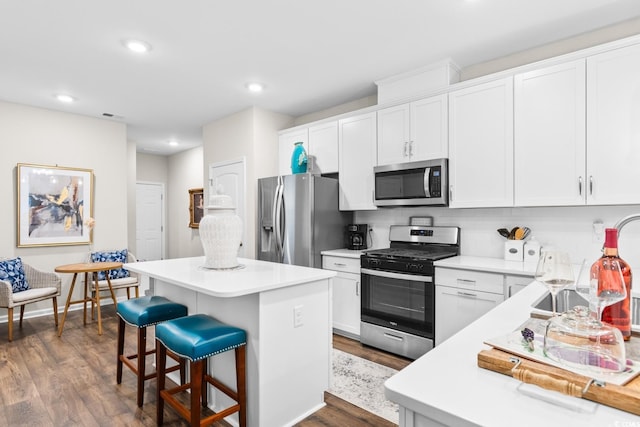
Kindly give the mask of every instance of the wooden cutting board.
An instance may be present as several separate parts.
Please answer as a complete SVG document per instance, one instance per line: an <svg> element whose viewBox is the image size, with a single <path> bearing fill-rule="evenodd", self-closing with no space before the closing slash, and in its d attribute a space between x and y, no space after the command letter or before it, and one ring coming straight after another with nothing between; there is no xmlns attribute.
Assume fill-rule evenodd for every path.
<svg viewBox="0 0 640 427"><path fill-rule="evenodd" d="M583 390L591 380L590 378L570 372L569 371L511 354L498 349L493 349L480 351L477 357L477 362L479 367L514 377L524 382L536 385L543 388L586 399L640 416L640 377L635 378L623 386L609 384L599 385L592 383L584 393ZM514 370L515 362L511 359L515 357L521 361L520 365Z"/></svg>

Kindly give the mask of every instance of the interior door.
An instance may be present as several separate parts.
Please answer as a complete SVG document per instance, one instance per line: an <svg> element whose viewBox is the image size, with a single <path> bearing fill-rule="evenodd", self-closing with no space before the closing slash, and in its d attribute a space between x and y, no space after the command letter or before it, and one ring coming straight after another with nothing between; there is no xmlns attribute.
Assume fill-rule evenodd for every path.
<svg viewBox="0 0 640 427"><path fill-rule="evenodd" d="M241 218L243 228L242 241L244 242L246 238L246 217L245 196L246 192L245 185L245 157L241 159L209 164L209 176L208 201L214 195L218 193L227 195L232 198L235 208L236 214ZM241 257L245 256L244 243L237 254Z"/></svg>
<svg viewBox="0 0 640 427"><path fill-rule="evenodd" d="M135 255L140 260L159 260L164 258L164 229L163 225L164 199L164 185L160 183L148 183L138 182L136 185L136 250Z"/></svg>

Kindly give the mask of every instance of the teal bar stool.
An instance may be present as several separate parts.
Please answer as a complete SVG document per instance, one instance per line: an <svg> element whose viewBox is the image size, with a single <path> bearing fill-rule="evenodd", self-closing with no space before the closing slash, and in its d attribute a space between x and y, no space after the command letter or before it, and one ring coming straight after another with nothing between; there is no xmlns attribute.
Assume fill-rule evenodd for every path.
<svg viewBox="0 0 640 427"><path fill-rule="evenodd" d="M147 350L147 341L146 337L147 327L172 319L187 316L188 310L186 306L171 301L165 297L157 296L146 296L124 301L118 303L116 312L119 317L117 345L117 384L121 384L123 364L130 368L137 377L137 407L143 406L144 386L145 381L156 377L157 371L152 373L146 373L146 356L155 353L155 348ZM126 323L137 328L137 354L124 355L124 348ZM171 356L180 363L169 369L169 373L180 369L181 383L185 381L185 362L176 356ZM137 361L134 365L133 360Z"/></svg>
<svg viewBox="0 0 640 427"><path fill-rule="evenodd" d="M198 314L168 321L156 326L157 369L158 373L157 391L157 424L162 426L165 401L193 426L207 425L238 412L240 427L246 427L246 331L223 323L213 317L202 314ZM208 374L208 357L235 349L236 375L236 391ZM190 361L190 383L169 389L165 389L165 375L167 350ZM200 405L204 408L208 407L207 384L210 384L234 400L236 404L201 420ZM180 403L174 394L190 389L190 407Z"/></svg>

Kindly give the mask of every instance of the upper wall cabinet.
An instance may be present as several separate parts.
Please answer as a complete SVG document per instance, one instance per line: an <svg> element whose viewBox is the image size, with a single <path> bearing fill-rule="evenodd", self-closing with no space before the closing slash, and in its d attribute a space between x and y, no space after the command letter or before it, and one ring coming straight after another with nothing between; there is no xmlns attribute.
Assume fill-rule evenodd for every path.
<svg viewBox="0 0 640 427"><path fill-rule="evenodd" d="M309 152L308 135L308 130L304 128L283 133L279 135L279 175L288 175L292 174L291 165L291 158L295 143L301 140L306 151Z"/></svg>
<svg viewBox="0 0 640 427"><path fill-rule="evenodd" d="M371 112L339 120L338 124L339 138L339 210L373 210L377 209L373 201L374 181L373 168L376 163L376 112Z"/></svg>
<svg viewBox="0 0 640 427"><path fill-rule="evenodd" d="M640 45L632 45L587 58L587 184L588 188L587 199L590 204L606 205L613 204L636 204L640 203L640 121Z"/></svg>
<svg viewBox="0 0 640 427"><path fill-rule="evenodd" d="M469 207L494 207L513 206L513 77L502 79L481 84L449 93L449 160L450 206L458 208Z"/></svg>
<svg viewBox="0 0 640 427"><path fill-rule="evenodd" d="M338 121L332 121L316 125L308 128L309 146L309 153L313 160L309 164L312 168L310 172L323 174L330 173L338 173Z"/></svg>
<svg viewBox="0 0 640 427"><path fill-rule="evenodd" d="M447 95L445 94L416 101L410 103L379 110L377 118L378 133L377 150L378 165L383 165L440 158L446 158L448 154L447 99Z"/></svg>
<svg viewBox="0 0 640 427"><path fill-rule="evenodd" d="M585 59L580 60L516 75L514 79L515 131L514 143L515 175L515 206L546 206L581 205L585 203L587 191L585 168L586 145L585 136Z"/></svg>

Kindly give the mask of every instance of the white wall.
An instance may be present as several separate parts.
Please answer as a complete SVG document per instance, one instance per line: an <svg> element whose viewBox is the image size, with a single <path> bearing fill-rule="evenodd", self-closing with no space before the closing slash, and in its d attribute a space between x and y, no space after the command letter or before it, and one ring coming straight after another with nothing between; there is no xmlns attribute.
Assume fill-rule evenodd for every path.
<svg viewBox="0 0 640 427"><path fill-rule="evenodd" d="M159 183L167 184L169 175L169 158L170 157L145 153L136 153L136 180L139 181Z"/></svg>
<svg viewBox="0 0 640 427"><path fill-rule="evenodd" d="M203 126L204 158L204 166L203 183L208 181L208 165L219 162L235 160L244 156L246 160L246 218L244 218L244 256L248 258L255 258L256 224L257 179L277 174L278 139L277 131L292 125L292 117L267 111L253 107ZM205 204L208 204L208 195L205 188Z"/></svg>
<svg viewBox="0 0 640 427"><path fill-rule="evenodd" d="M573 37L561 40L538 47L519 52L489 61L473 65L461 70L461 80L466 80L527 64L598 45L635 35L640 34L640 18L637 17L626 21Z"/></svg>
<svg viewBox="0 0 640 427"><path fill-rule="evenodd" d="M7 205L0 212L0 255L8 257L19 256L27 263L46 271L52 271L58 265L81 262L86 259L90 247L86 245L16 248L16 163L26 163L94 169L94 217L96 221L94 236L94 248L123 248L127 246L128 180L135 178L128 176L130 168L127 158L126 128L124 124L107 120L48 110L0 101L0 139L4 149L0 161L0 195ZM62 296L58 304L63 304L67 296L71 277L64 274ZM27 306L26 310L50 309L50 301ZM82 289L78 285L74 293L79 299Z"/></svg>
<svg viewBox="0 0 640 427"><path fill-rule="evenodd" d="M197 147L168 157L168 183L166 187L167 195L167 230L168 234L167 251L167 258L177 258L199 256L204 254L199 236L199 230L189 228L189 189L196 188L203 188L203 147Z"/></svg>

